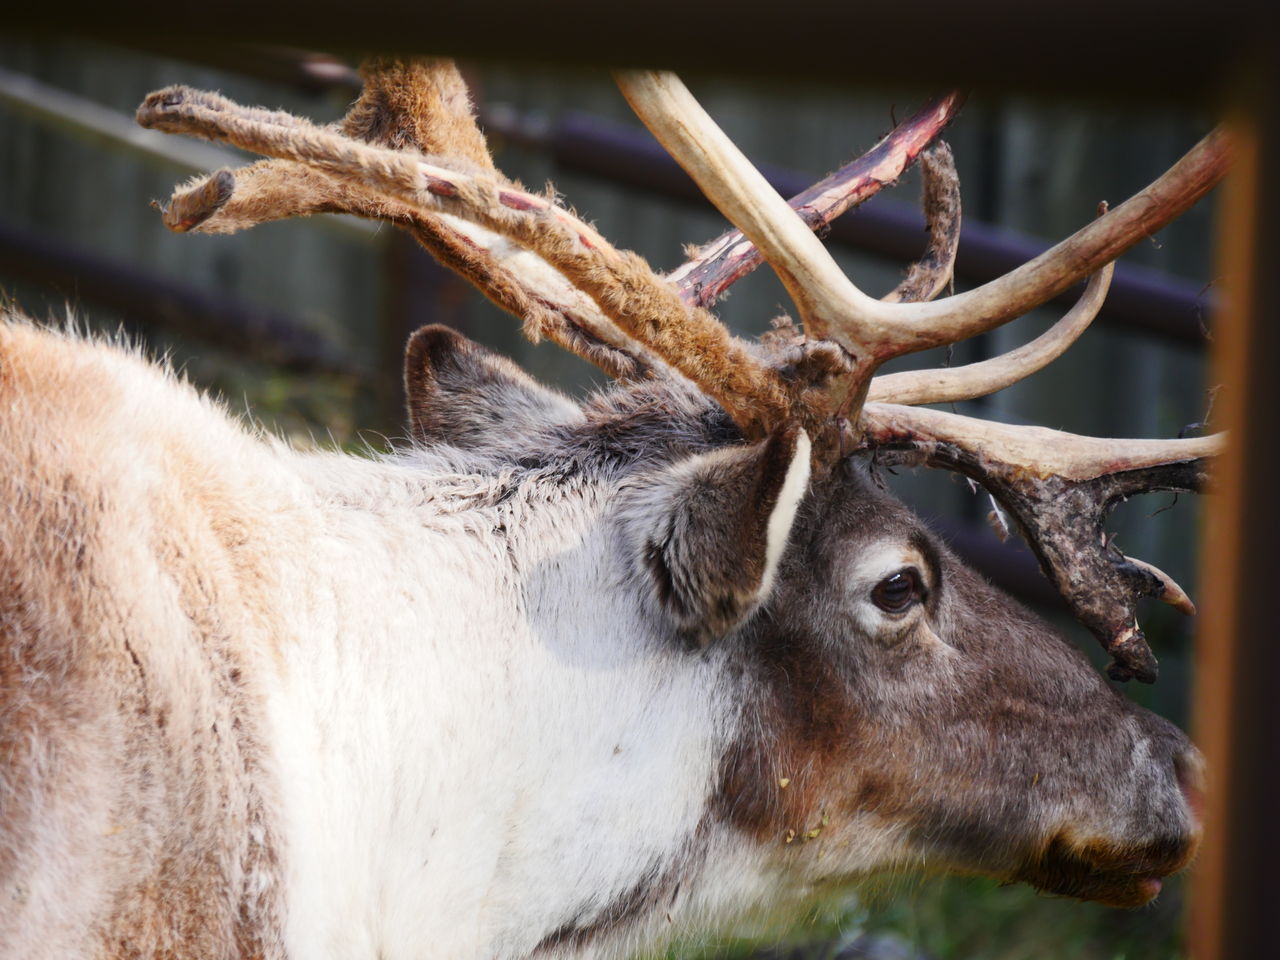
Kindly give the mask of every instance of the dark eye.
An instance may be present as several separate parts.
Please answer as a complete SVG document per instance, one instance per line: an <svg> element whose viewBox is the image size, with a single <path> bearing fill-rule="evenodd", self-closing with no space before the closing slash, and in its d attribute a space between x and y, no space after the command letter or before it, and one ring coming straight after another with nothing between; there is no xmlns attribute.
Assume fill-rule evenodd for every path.
<svg viewBox="0 0 1280 960"><path fill-rule="evenodd" d="M913 566L899 571L879 582L873 590L871 596L874 603L881 609L890 613L902 613L915 603L923 599L924 592L919 573Z"/></svg>

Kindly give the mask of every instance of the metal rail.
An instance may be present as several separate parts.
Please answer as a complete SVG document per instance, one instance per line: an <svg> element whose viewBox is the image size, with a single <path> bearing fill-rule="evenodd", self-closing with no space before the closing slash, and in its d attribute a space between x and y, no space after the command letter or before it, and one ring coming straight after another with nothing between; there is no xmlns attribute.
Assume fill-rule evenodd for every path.
<svg viewBox="0 0 1280 960"><path fill-rule="evenodd" d="M127 315L130 322L174 332L295 372L340 374L368 381L369 372L355 365L341 348L289 316L258 305L157 276L151 272L0 223L0 275L62 291L71 298L89 300Z"/></svg>

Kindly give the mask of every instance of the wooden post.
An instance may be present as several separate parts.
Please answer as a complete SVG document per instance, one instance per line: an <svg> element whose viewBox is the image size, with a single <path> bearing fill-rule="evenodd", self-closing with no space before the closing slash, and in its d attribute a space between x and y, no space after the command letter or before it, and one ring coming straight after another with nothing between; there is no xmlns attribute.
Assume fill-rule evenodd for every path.
<svg viewBox="0 0 1280 960"><path fill-rule="evenodd" d="M1236 103L1238 155L1228 187L1219 246L1225 305L1216 327L1216 382L1223 384L1218 411L1231 436L1230 449L1218 470L1204 562L1204 619L1198 640L1194 736L1206 755L1209 772L1205 842L1193 879L1190 947L1195 960L1255 960L1280 956L1280 918L1276 918L1280 856L1280 718L1275 687L1280 665L1276 604L1277 552L1280 548L1280 445L1276 440L1280 405L1280 289L1275 274L1280 255L1275 225L1280 221L1280 67L1273 52L1257 59Z"/></svg>

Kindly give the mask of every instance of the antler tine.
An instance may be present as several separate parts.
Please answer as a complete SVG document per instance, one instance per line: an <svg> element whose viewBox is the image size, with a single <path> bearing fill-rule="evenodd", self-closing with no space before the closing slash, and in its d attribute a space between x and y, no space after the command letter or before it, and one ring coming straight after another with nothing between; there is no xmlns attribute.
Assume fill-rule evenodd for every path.
<svg viewBox="0 0 1280 960"><path fill-rule="evenodd" d="M956 116L964 102L963 94L953 91L928 102L862 155L789 200L788 204L812 230L818 231L849 210L871 198L883 187L896 181ZM763 260L760 250L738 230L734 229L699 247L697 255L669 273L667 279L676 284L686 302L707 306L713 305L729 286L758 267Z"/></svg>
<svg viewBox="0 0 1280 960"><path fill-rule="evenodd" d="M175 87L152 93L138 110L139 123L173 132L193 132L274 157L299 161L426 214L447 214L505 236L530 249L586 294L619 329L685 374L721 405L749 437L761 436L770 425L786 419L792 404L778 375L741 344L710 314L690 307L636 255L617 251L595 231L545 197L531 195L494 177L455 171L429 162L420 155L377 148L296 119L286 129L217 95Z"/></svg>
<svg viewBox="0 0 1280 960"><path fill-rule="evenodd" d="M496 173L484 139L477 126L465 84L452 61L375 59L361 66L364 88L344 118L332 127L350 138L391 147L410 147L430 155L449 157L453 164ZM229 233L266 221L338 211L412 226L415 217L403 205L391 204L355 184L334 178L289 160L265 160L234 171L223 170L180 187L164 211L165 224L177 232ZM232 105L240 115L264 126L278 126L285 132L306 123L289 114ZM435 217L427 218L433 233L440 225ZM194 127L186 132L208 134ZM421 238L430 250L430 237Z"/></svg>
<svg viewBox="0 0 1280 960"><path fill-rule="evenodd" d="M855 356L862 352L862 339L836 322L851 310L874 302L850 282L820 241L708 115L674 74L658 71L618 71L614 77L633 110L717 208L757 247L785 285L809 337L836 336Z"/></svg>
<svg viewBox="0 0 1280 960"><path fill-rule="evenodd" d="M862 443L880 447L906 441L916 446L936 442L954 445L992 463L1007 465L1035 480L1056 477L1078 482L1107 474L1151 468L1168 463L1207 458L1223 452L1226 436L1220 433L1201 437L1173 439L1129 439L1088 437L1036 426L1003 424L932 409L885 403L867 404L864 410L866 437Z"/></svg>
<svg viewBox="0 0 1280 960"><path fill-rule="evenodd" d="M874 339L875 354L883 359L949 343L985 332L1029 311L1066 290L1114 260L1137 242L1155 233L1192 206L1225 176L1230 163L1230 140L1225 130L1215 129L1152 184L1031 261L980 287L931 303L901 304L876 304L860 322Z"/></svg>
<svg viewBox="0 0 1280 960"><path fill-rule="evenodd" d="M955 368L917 370L877 376L872 380L868 393L868 402L885 402L910 405L952 402L985 396L1010 386L1043 368L1063 353L1091 323L1103 304L1114 269L1114 264L1109 264L1092 277L1080 299L1069 312L1038 338L998 357Z"/></svg>
<svg viewBox="0 0 1280 960"><path fill-rule="evenodd" d="M1215 130L1155 182L1120 206L1026 264L978 288L933 302L887 303L870 298L845 277L822 246L672 74L647 71L617 73L617 81L634 110L719 209L759 248L787 287L809 336L836 339L860 361L844 390L829 391L831 405L854 423L866 382L879 364L890 358L963 339L985 332L1029 311L1103 268L1136 242L1162 228L1196 202L1224 176L1229 164L1230 145L1225 131Z"/></svg>
<svg viewBox="0 0 1280 960"><path fill-rule="evenodd" d="M909 405L953 402L985 396L1003 389L1039 371L1065 352L1089 326L1104 304L1114 270L1114 264L1108 264L1091 278L1079 300L1062 318L1037 338L1000 356L960 367L908 371L877 376L871 382L867 402L884 402Z"/></svg>
<svg viewBox="0 0 1280 960"><path fill-rule="evenodd" d="M454 163L469 162L478 171L485 171L500 176L476 119L469 89L453 61L442 58L420 59L373 58L361 64L359 72L364 85L361 94L338 126L347 136L393 148L413 148L427 155L449 157Z"/></svg>
<svg viewBox="0 0 1280 960"><path fill-rule="evenodd" d="M961 201L959 180L950 146L944 141L938 141L921 154L920 165L923 182L923 208L926 214L931 241L923 257L914 264L902 282L881 300L886 303L915 302L932 300L951 284L959 244L961 221Z"/></svg>
<svg viewBox="0 0 1280 960"><path fill-rule="evenodd" d="M1014 518L1045 572L1080 620L1087 625L1114 659L1107 672L1115 679L1154 682L1158 667L1137 623L1135 608L1140 597L1156 597L1187 613L1195 610L1185 592L1157 567L1122 555L1103 533L1103 524L1116 503L1138 493L1162 490L1197 491L1204 486L1207 460L1223 450L1224 435L1178 440L1119 440L1084 437L1041 428L1003 425L922 408L868 402L863 411L861 446L877 450L877 456L951 469L979 481Z"/></svg>
<svg viewBox="0 0 1280 960"><path fill-rule="evenodd" d="M620 379L638 379L649 375L662 362L640 344L628 338L582 294L560 276L491 232L390 199L354 181L317 170L290 159L269 159L234 170L223 170L180 187L162 211L165 225L177 232L231 233L267 221L325 213L342 213L393 223L407 230L438 261L463 276L499 306L523 320L526 332L534 341L543 335ZM465 84L452 61L377 59L361 66L365 88L344 119L332 128L353 139L448 157L450 164L499 177L476 122ZM278 126L285 137L302 122L291 115L230 105L238 114L264 126Z"/></svg>

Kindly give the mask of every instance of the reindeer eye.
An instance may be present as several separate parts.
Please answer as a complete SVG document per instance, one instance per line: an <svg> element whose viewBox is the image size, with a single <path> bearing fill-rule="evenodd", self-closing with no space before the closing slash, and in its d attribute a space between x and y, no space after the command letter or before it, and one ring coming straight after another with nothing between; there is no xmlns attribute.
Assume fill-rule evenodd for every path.
<svg viewBox="0 0 1280 960"><path fill-rule="evenodd" d="M907 567L879 582L873 590L871 596L874 603L881 609L890 613L902 613L915 603L923 599L924 592L919 573L914 567Z"/></svg>

